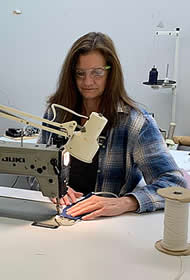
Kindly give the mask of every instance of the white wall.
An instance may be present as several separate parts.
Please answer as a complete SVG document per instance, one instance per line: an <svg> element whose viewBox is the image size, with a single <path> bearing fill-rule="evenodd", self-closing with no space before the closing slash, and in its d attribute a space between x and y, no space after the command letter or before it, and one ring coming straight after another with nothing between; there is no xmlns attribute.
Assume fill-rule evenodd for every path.
<svg viewBox="0 0 190 280"><path fill-rule="evenodd" d="M165 77L166 64L170 63L169 78L172 79L175 44L175 38L154 36L156 30L173 30L177 27L181 27L177 96L176 120L177 124L175 135L190 135L189 109L190 105L189 80L189 70L190 22L189 18L190 4L185 0L160 0L159 2L147 0L142 1L136 0L131 1L125 0L98 0L94 1L84 0L53 0L35 0L31 1L21 0L8 0L0 2L0 103L37 115L42 116L47 96L55 90L59 72L65 56L72 43L80 36L91 31L100 31L109 34L115 43L122 65L125 76L126 88L129 95L137 101L145 105L148 111L155 113L156 120L161 128L168 128L171 117L171 107L172 95L170 89L155 90L141 84L148 79L148 73L153 64L157 65L160 79ZM6 127L18 127L19 125L0 118L0 129L1 133ZM16 9L22 9L22 15L15 15L11 12ZM162 21L165 27L161 29L156 26Z"/></svg>

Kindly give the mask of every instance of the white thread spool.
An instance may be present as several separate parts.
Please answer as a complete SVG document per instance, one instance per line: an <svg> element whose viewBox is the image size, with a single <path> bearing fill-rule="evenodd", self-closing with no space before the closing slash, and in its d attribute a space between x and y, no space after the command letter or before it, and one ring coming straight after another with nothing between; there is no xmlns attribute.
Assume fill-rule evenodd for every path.
<svg viewBox="0 0 190 280"><path fill-rule="evenodd" d="M165 204L164 230L164 235L163 239L156 242L155 246L158 250L162 252L170 255L181 256L185 256L190 255L190 245L187 241L188 235L188 217L189 211L188 202L190 202L190 190L184 188L178 187L171 187L167 188L158 190L158 194L166 199Z"/></svg>

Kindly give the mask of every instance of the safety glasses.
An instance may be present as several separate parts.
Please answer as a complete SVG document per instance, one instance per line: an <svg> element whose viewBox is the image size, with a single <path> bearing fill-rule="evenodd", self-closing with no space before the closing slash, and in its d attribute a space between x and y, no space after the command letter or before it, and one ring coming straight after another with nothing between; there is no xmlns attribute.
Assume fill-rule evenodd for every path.
<svg viewBox="0 0 190 280"><path fill-rule="evenodd" d="M82 70L84 69L76 69L75 74L75 75L77 79L81 79L81 80L85 79L85 78L87 74L93 79L97 79L101 78L106 74L104 73L112 67L110 66L105 66L101 67L93 68Z"/></svg>

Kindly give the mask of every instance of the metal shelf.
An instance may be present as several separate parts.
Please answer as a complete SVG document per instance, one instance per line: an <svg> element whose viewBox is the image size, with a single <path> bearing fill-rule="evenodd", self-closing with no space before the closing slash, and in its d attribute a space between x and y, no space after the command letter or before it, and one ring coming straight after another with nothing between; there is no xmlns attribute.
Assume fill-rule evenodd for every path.
<svg viewBox="0 0 190 280"><path fill-rule="evenodd" d="M157 80L157 83L155 84L151 84L148 82L143 82L144 85L147 85L154 89L163 88L175 88L176 86L176 81L170 80L168 80L166 84L164 81L166 80Z"/></svg>
<svg viewBox="0 0 190 280"><path fill-rule="evenodd" d="M144 85L148 85L149 86L153 89L170 88L172 91L172 111L171 122L174 123L176 122L176 88L177 84L176 83L177 79L178 65L179 44L179 38L180 28L177 28L173 31L156 31L156 35L161 36L165 35L166 36L174 36L176 40L175 52L174 63L174 75L173 79L175 80L168 80L168 83L164 83L164 80L159 80L158 79L157 84L149 84L149 82L143 82Z"/></svg>

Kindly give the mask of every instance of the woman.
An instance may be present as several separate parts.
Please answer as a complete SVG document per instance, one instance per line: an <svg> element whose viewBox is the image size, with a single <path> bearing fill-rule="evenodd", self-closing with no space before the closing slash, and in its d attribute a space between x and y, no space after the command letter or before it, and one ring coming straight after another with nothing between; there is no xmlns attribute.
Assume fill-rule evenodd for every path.
<svg viewBox="0 0 190 280"><path fill-rule="evenodd" d="M48 99L48 107L44 117L50 120L52 119L52 112L49 106L54 103L63 105L84 115L88 116L93 112L100 112L108 119L108 123L103 133L105 140L103 144L95 156L92 164L85 164L71 157L71 164L68 194L61 199L60 203L68 205L72 202L76 202L77 198L92 191L96 191L111 192L119 196L115 198L102 197L94 195L87 199L78 203L67 211L72 216L84 215L83 220L93 219L100 216L112 216L119 215L126 212L133 211L138 213L163 209L164 205L164 201L157 193L157 189L172 186L181 186L185 187L185 181L178 167L168 151L160 132L155 122L149 114L138 107L136 103L128 96L125 90L123 76L121 66L113 42L106 34L92 32L83 36L76 41L71 48L66 58L61 71L57 91ZM69 113L64 111L59 111L56 121L63 122L69 121L76 118ZM40 137L39 142L44 143L48 142L49 132L42 131ZM137 185L142 177L142 174L147 185L141 187ZM77 119L78 124L84 125L86 119Z"/></svg>

